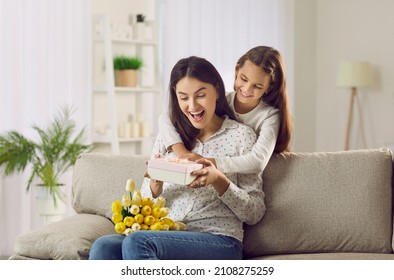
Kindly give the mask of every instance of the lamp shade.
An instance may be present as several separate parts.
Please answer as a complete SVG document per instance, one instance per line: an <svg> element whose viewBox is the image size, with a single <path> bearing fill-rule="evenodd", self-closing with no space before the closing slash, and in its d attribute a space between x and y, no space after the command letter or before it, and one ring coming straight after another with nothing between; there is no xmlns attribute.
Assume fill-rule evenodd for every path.
<svg viewBox="0 0 394 280"><path fill-rule="evenodd" d="M368 87L373 85L373 80L372 69L371 65L367 62L351 61L345 61L338 64L337 82L337 86L342 87Z"/></svg>

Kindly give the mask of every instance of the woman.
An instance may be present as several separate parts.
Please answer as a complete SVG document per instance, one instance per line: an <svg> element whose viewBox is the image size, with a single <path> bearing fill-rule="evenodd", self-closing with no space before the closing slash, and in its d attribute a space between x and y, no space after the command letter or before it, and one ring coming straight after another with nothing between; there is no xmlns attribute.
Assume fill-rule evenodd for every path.
<svg viewBox="0 0 394 280"><path fill-rule="evenodd" d="M264 196L262 189L261 173L248 174L222 173L208 159L201 159L209 179L199 185L192 186L179 185L156 181L145 178L141 191L144 197L164 196L170 209L169 218L186 223L186 231L137 231L126 236L118 235L105 236L95 241L91 250L91 259L242 259L243 223L256 224L265 213ZM172 69L169 88L170 97L169 108L172 123L188 148L192 151L206 157L238 156L247 153L252 149L256 136L251 128L235 121L233 113L226 100L223 81L214 66L205 59L197 57L182 58ZM153 146L152 157L159 155L165 158L175 157L174 153L167 150L160 133Z"/></svg>

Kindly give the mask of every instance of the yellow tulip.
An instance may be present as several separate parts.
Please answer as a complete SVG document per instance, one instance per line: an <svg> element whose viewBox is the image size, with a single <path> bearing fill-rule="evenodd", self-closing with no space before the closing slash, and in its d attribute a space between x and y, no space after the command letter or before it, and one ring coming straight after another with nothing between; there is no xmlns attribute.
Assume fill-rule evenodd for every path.
<svg viewBox="0 0 394 280"><path fill-rule="evenodd" d="M184 222L178 221L174 223L177 224L179 226L179 230L185 230L186 228L186 224L182 223Z"/></svg>
<svg viewBox="0 0 394 280"><path fill-rule="evenodd" d="M152 203L153 205L151 198L149 197L145 197L147 198L142 198L141 202L141 206L145 206L147 205L152 206Z"/></svg>
<svg viewBox="0 0 394 280"><path fill-rule="evenodd" d="M149 226L155 223L156 219L151 215L149 215L145 217L144 220L144 224L148 225Z"/></svg>
<svg viewBox="0 0 394 280"><path fill-rule="evenodd" d="M122 206L120 201L119 200L115 200L117 201L112 202L111 208L113 213L121 213L122 210Z"/></svg>
<svg viewBox="0 0 394 280"><path fill-rule="evenodd" d="M163 197L158 197L154 199L153 202L153 209L154 207L158 207L160 208L165 207L166 201L167 200Z"/></svg>
<svg viewBox="0 0 394 280"><path fill-rule="evenodd" d="M140 211L140 207L136 205L131 205L131 207L129 209L129 213L131 213L133 215L137 215Z"/></svg>
<svg viewBox="0 0 394 280"><path fill-rule="evenodd" d="M172 219L165 217L166 218L162 218L161 221L162 223L168 225L170 228L174 225L174 221Z"/></svg>
<svg viewBox="0 0 394 280"><path fill-rule="evenodd" d="M144 205L146 206L143 206L141 210L141 214L145 216L151 215L152 211L152 208L148 205Z"/></svg>
<svg viewBox="0 0 394 280"><path fill-rule="evenodd" d="M159 207L154 207L152 211L152 215L156 218L158 219L159 217L160 219L161 211Z"/></svg>
<svg viewBox="0 0 394 280"><path fill-rule="evenodd" d="M160 217L164 217L168 215L169 214L169 210L171 210L167 207L163 207L161 208L160 209Z"/></svg>
<svg viewBox="0 0 394 280"><path fill-rule="evenodd" d="M126 185L126 191L129 192L133 192L135 189L135 184L133 180L132 179L128 179Z"/></svg>
<svg viewBox="0 0 394 280"><path fill-rule="evenodd" d="M132 225L135 221L136 220L132 217L130 216L126 216L128 217L125 217L123 221L124 223L127 227L131 227Z"/></svg>
<svg viewBox="0 0 394 280"><path fill-rule="evenodd" d="M115 224L123 221L123 216L119 213L113 213L112 218L112 220Z"/></svg>
<svg viewBox="0 0 394 280"><path fill-rule="evenodd" d="M141 225L138 223L134 223L132 226L132 231L136 231L141 230Z"/></svg>
<svg viewBox="0 0 394 280"><path fill-rule="evenodd" d="M157 222L152 225L150 227L151 230L161 230L162 226L160 222Z"/></svg>
<svg viewBox="0 0 394 280"><path fill-rule="evenodd" d="M142 224L141 226L141 230L149 230L149 226L145 224Z"/></svg>
<svg viewBox="0 0 394 280"><path fill-rule="evenodd" d="M168 224L165 224L161 223L161 230L166 230L167 232L170 228Z"/></svg>
<svg viewBox="0 0 394 280"><path fill-rule="evenodd" d="M174 223L170 228L170 230L177 231L181 230L180 229L180 226L178 224Z"/></svg>
<svg viewBox="0 0 394 280"><path fill-rule="evenodd" d="M142 201L142 197L140 191L138 190L134 190L132 197L132 201L131 199L133 205L135 205L140 206Z"/></svg>
<svg viewBox="0 0 394 280"><path fill-rule="evenodd" d="M122 233L125 231L126 227L124 223L122 222L118 222L120 223L116 223L115 226L115 230L116 232L121 234Z"/></svg>
<svg viewBox="0 0 394 280"><path fill-rule="evenodd" d="M144 216L141 214L136 214L134 218L136 223L141 224L144 222Z"/></svg>
<svg viewBox="0 0 394 280"><path fill-rule="evenodd" d="M125 207L130 207L131 205L131 200L129 196L128 195L124 195L122 198L122 205Z"/></svg>

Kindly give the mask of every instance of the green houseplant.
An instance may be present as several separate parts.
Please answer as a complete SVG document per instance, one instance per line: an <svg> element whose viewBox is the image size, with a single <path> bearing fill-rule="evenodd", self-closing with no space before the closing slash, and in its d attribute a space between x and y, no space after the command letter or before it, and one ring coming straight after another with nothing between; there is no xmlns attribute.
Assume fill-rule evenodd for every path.
<svg viewBox="0 0 394 280"><path fill-rule="evenodd" d="M137 72L143 65L142 60L138 57L133 57L121 55L122 56L115 56L113 60L113 65L115 72L115 85L122 87L135 87L137 84Z"/></svg>
<svg viewBox="0 0 394 280"><path fill-rule="evenodd" d="M93 145L86 145L82 143L84 135L84 129L82 129L74 136L76 125L71 116L73 112L72 108L64 107L55 117L48 127L44 129L34 125L32 127L37 133L40 140L36 142L27 138L18 132L13 130L0 134L0 167L4 167L4 175L11 175L18 172L23 172L29 164L31 171L27 184L26 190L28 191L32 184L34 179L37 179L38 185L47 187L49 192L53 199L56 206L57 199L64 200L64 194L61 188L60 176L73 166L79 154L83 152L88 152L93 149Z"/></svg>

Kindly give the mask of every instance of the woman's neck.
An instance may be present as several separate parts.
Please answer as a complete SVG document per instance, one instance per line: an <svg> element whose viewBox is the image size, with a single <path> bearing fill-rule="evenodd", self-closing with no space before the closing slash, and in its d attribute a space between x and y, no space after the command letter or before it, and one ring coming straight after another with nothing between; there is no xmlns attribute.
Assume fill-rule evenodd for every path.
<svg viewBox="0 0 394 280"><path fill-rule="evenodd" d="M223 123L224 119L223 117L220 117L215 114L214 114L210 122L207 126L200 130L199 135L196 137L202 142L204 142L217 132L221 127Z"/></svg>

